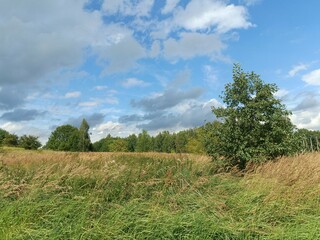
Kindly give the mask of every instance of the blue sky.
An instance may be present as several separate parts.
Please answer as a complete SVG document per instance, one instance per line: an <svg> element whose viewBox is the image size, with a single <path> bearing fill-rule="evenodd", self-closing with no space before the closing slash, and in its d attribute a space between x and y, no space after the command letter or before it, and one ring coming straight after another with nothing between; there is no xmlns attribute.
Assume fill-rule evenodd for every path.
<svg viewBox="0 0 320 240"><path fill-rule="evenodd" d="M68 124L78 126L83 118L87 119L91 127L93 142L109 134L116 136L125 136L146 129L153 135L162 130L177 131L201 125L206 121L215 119L210 106L222 106L219 96L224 89L224 85L231 81L233 63L240 63L245 71L256 71L265 82L276 83L279 88L277 95L292 113L292 122L301 128L320 130L320 14L320 2L316 0L301 1L251 0L94 0L72 0L40 1L0 0L0 127L18 135L27 134L37 135L44 144L57 125Z"/></svg>

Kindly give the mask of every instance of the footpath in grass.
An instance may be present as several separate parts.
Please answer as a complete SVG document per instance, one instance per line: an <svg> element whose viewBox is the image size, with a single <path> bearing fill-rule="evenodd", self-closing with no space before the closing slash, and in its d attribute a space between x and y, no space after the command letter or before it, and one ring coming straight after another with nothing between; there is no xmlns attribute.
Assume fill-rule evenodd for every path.
<svg viewBox="0 0 320 240"><path fill-rule="evenodd" d="M320 239L320 162L319 155L313 154L290 159L283 159L275 163L267 164L244 176L234 176L230 174L216 174L216 166L206 157L187 155L153 154L62 153L46 152L9 151L0 154L0 239Z"/></svg>

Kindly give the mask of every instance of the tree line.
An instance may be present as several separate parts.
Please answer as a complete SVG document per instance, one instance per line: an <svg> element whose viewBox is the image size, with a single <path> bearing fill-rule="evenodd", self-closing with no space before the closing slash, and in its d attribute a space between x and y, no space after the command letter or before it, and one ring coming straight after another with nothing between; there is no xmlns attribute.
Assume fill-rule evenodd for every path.
<svg viewBox="0 0 320 240"><path fill-rule="evenodd" d="M20 137L19 137L15 134L9 133L9 132L5 130L0 128L0 146L15 147L21 147L25 149L31 150L35 150L41 147L42 145L38 139L38 137L30 135L24 135Z"/></svg>
<svg viewBox="0 0 320 240"><path fill-rule="evenodd" d="M215 160L223 160L226 166L235 166L243 170L251 162L261 162L274 159L278 157L302 153L303 152L320 150L320 132L303 129L297 129L292 123L290 119L291 114L275 95L278 89L276 85L263 82L258 74L251 72L244 72L239 64L235 64L233 70L233 81L227 84L221 97L224 103L224 107L211 107L218 120L207 123L203 126L175 133L164 131L152 137L145 129L137 135L133 134L124 138L108 136L92 144L90 138L88 123L84 118L79 128L69 125L63 125L56 128L51 134L46 145L42 148L62 151L72 151L121 152L148 152L187 153L207 153ZM37 142L37 138L32 136L17 137L2 130L0 134L0 143L7 145L24 145L29 148L30 142ZM38 146L38 143L31 146Z"/></svg>

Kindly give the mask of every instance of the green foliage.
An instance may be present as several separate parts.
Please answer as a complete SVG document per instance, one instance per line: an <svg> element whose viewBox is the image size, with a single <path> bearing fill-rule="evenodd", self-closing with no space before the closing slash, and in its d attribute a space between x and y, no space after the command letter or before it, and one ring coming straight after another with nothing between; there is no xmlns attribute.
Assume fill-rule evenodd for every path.
<svg viewBox="0 0 320 240"><path fill-rule="evenodd" d="M139 134L137 140L136 151L139 152L147 152L153 150L152 141L151 137L147 131L145 130L143 130L142 133Z"/></svg>
<svg viewBox="0 0 320 240"><path fill-rule="evenodd" d="M18 146L18 137L17 135L8 133L9 134L6 134L2 142L3 145L11 147L15 147Z"/></svg>
<svg viewBox="0 0 320 240"><path fill-rule="evenodd" d="M88 123L85 119L83 119L79 129L80 141L79 140L80 147L79 145L79 150L83 152L87 152L92 150L92 146L89 134L89 129L90 127Z"/></svg>
<svg viewBox="0 0 320 240"><path fill-rule="evenodd" d="M0 145L2 145L3 141L5 138L5 137L10 133L5 130L0 128Z"/></svg>
<svg viewBox="0 0 320 240"><path fill-rule="evenodd" d="M106 137L98 141L93 144L93 151L100 152L120 152L118 151L127 152L150 152L148 151L171 153L205 153L205 143L204 139L207 139L207 131L202 127L198 127L200 128L191 129L172 134L167 131L160 132L155 136L150 136L148 132L144 130L137 136L133 134L125 138L113 137L110 134Z"/></svg>
<svg viewBox="0 0 320 240"><path fill-rule="evenodd" d="M290 112L286 110L284 105L273 95L277 90L276 84L267 84L262 81L259 76L253 72L247 74L241 69L239 65L235 65L233 71L233 82L226 85L224 93L222 97L226 107L213 107L213 111L217 118L221 120L221 124L215 125L216 144L211 146L209 153L216 158L224 157L229 162L231 166L236 166L242 169L246 167L247 162L257 162L266 160L293 153L294 149L293 144L294 139L293 134L294 127L289 118Z"/></svg>
<svg viewBox="0 0 320 240"><path fill-rule="evenodd" d="M126 140L127 140L127 148L129 152L135 152L136 150L137 140L137 136L134 134L130 135L129 135Z"/></svg>
<svg viewBox="0 0 320 240"><path fill-rule="evenodd" d="M24 135L19 138L19 146L24 148L25 149L31 150L35 150L41 147L41 143L38 141L38 137L30 135Z"/></svg>
<svg viewBox="0 0 320 240"><path fill-rule="evenodd" d="M298 129L295 133L296 144L296 148L298 152L307 152L320 151L320 131L314 131L306 129Z"/></svg>
<svg viewBox="0 0 320 240"><path fill-rule="evenodd" d="M128 148L127 144L128 145L126 140L121 138L117 138L113 139L111 143L109 145L109 151L112 152L128 152Z"/></svg>
<svg viewBox="0 0 320 240"><path fill-rule="evenodd" d="M63 125L58 127L52 132L46 145L47 150L48 149L62 151L81 151L80 147L81 145L81 139L82 139L79 131L77 128L70 125Z"/></svg>

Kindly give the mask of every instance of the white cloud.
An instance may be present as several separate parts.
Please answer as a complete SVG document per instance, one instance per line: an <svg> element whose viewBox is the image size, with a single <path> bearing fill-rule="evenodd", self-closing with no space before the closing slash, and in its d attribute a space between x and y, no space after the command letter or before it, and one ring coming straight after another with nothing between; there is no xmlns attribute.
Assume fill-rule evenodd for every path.
<svg viewBox="0 0 320 240"><path fill-rule="evenodd" d="M90 45L99 32L103 32L103 24L99 14L96 12L90 13L83 10L83 5L85 1L71 0L66 2L62 0L41 2L39 5L39 1L33 0L26 2L22 2L18 0L0 1L0 31L5 38L0 38L0 69L4 83L17 83L35 81L49 73L64 67L71 67L81 63L83 51L83 47Z"/></svg>
<svg viewBox="0 0 320 240"><path fill-rule="evenodd" d="M302 80L310 85L315 85L320 86L320 69L316 69L318 70L315 70L309 73L302 76Z"/></svg>
<svg viewBox="0 0 320 240"><path fill-rule="evenodd" d="M244 4L246 4L248 6L252 6L257 4L261 2L263 0L243 0Z"/></svg>
<svg viewBox="0 0 320 240"><path fill-rule="evenodd" d="M289 94L289 91L285 89L280 89L274 94L275 96L276 97L280 99L284 97Z"/></svg>
<svg viewBox="0 0 320 240"><path fill-rule="evenodd" d="M10 122L7 122L5 123L0 126L0 128L5 130L11 133L14 133L18 132L24 128L23 124Z"/></svg>
<svg viewBox="0 0 320 240"><path fill-rule="evenodd" d="M85 102L80 102L79 105L81 107L94 107L100 104L99 103L98 101L87 101Z"/></svg>
<svg viewBox="0 0 320 240"><path fill-rule="evenodd" d="M119 101L116 97L110 96L104 100L104 104L105 103L109 104L114 105L119 103Z"/></svg>
<svg viewBox="0 0 320 240"><path fill-rule="evenodd" d="M108 89L108 87L106 86L97 86L93 89L100 91Z"/></svg>
<svg viewBox="0 0 320 240"><path fill-rule="evenodd" d="M77 98L81 96L81 92L77 91L73 91L75 92L69 92L65 94L65 98Z"/></svg>
<svg viewBox="0 0 320 240"><path fill-rule="evenodd" d="M149 16L152 8L154 4L154 0L142 0L138 1L126 0L108 1L108 0L103 3L102 8L105 13L108 14L112 15L119 14L127 16Z"/></svg>
<svg viewBox="0 0 320 240"><path fill-rule="evenodd" d="M167 14L173 11L173 10L177 5L180 1L181 0L166 0L166 3L164 7L161 11L162 14Z"/></svg>
<svg viewBox="0 0 320 240"><path fill-rule="evenodd" d="M307 111L295 112L293 114L291 118L292 122L299 128L304 128L312 130L320 130L320 115L318 111L308 110Z"/></svg>
<svg viewBox="0 0 320 240"><path fill-rule="evenodd" d="M144 87L148 85L147 83L141 80L134 78L128 78L128 79L122 82L122 86L126 88L139 87Z"/></svg>
<svg viewBox="0 0 320 240"><path fill-rule="evenodd" d="M248 16L247 9L243 6L236 6L232 4L227 5L224 1L212 0L191 0L185 9L181 9L176 13L174 21L175 21L176 25L180 26L188 30L196 31L199 30L205 30L215 28L218 32L223 33L227 32L234 29L246 29L254 25L248 21Z"/></svg>
<svg viewBox="0 0 320 240"><path fill-rule="evenodd" d="M288 76L291 77L293 77L299 73L300 72L304 70L307 70L308 66L304 64L300 64L295 66L288 72Z"/></svg>
<svg viewBox="0 0 320 240"><path fill-rule="evenodd" d="M149 56L152 58L154 58L158 56L161 50L160 41L154 41L151 47L151 49L149 53Z"/></svg>
<svg viewBox="0 0 320 240"><path fill-rule="evenodd" d="M127 28L120 25L114 24L106 26L106 30L105 35L102 41L96 41L93 47L94 52L98 54L100 63L104 66L107 63L107 67L105 68L103 73L106 74L124 71L136 66L136 61L142 58L146 57L146 50L138 42L133 36L133 32Z"/></svg>
<svg viewBox="0 0 320 240"><path fill-rule="evenodd" d="M205 74L205 79L204 79L208 84L208 85L213 87L216 83L218 79L217 76L216 72L213 67L209 65L205 65L203 68L204 76Z"/></svg>
<svg viewBox="0 0 320 240"><path fill-rule="evenodd" d="M94 129L99 132L103 132L107 130L110 131L115 130L119 130L121 128L121 124L116 122L109 121L105 123L100 124Z"/></svg>
<svg viewBox="0 0 320 240"><path fill-rule="evenodd" d="M183 59L189 59L198 56L207 56L213 59L216 57L220 56L221 52L225 47L225 46L221 41L218 35L214 34L189 33L188 33L184 32L180 34L180 39L177 40L172 38L169 39L164 42L164 55L166 58L175 60L180 58Z"/></svg>

